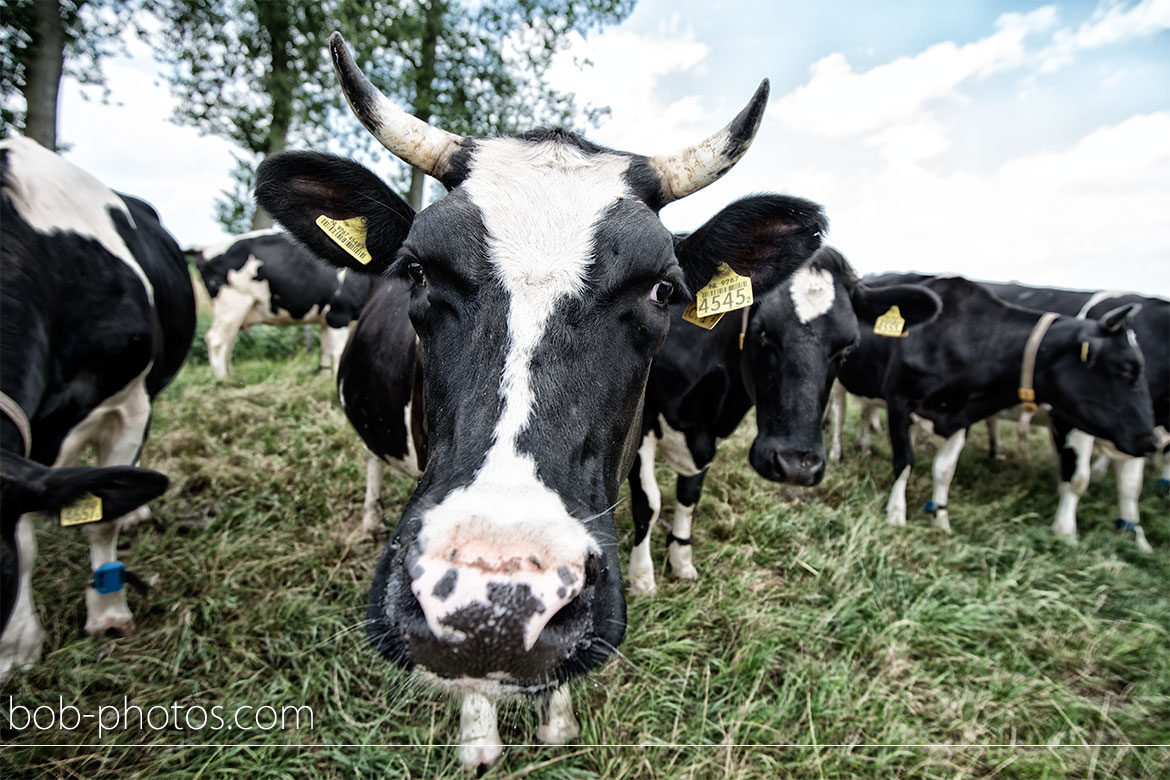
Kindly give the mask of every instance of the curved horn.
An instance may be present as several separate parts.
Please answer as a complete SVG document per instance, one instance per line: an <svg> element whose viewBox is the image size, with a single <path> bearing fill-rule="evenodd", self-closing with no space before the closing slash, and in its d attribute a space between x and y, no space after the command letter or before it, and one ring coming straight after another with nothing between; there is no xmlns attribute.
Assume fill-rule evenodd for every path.
<svg viewBox="0 0 1170 780"><path fill-rule="evenodd" d="M400 159L434 177L441 178L449 169L451 155L460 147L464 138L435 127L403 111L373 86L354 61L341 34L334 31L329 40L332 59L344 96L357 118L384 146Z"/></svg>
<svg viewBox="0 0 1170 780"><path fill-rule="evenodd" d="M714 182L730 169L747 151L758 129L769 96L769 81L764 79L747 105L727 126L698 144L671 155L656 155L650 159L651 166L659 174L663 187L663 204L685 197Z"/></svg>

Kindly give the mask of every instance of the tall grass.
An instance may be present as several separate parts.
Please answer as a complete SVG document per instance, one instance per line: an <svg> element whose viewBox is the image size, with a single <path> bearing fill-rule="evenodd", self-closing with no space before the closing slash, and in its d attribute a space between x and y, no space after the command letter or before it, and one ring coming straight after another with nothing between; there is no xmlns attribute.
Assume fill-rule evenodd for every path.
<svg viewBox="0 0 1170 780"><path fill-rule="evenodd" d="M904 530L886 527L883 502L892 476L884 442L872 459L857 456L854 418L847 462L831 468L821 486L802 490L763 481L747 466L750 424L723 447L696 515L696 584L662 579L657 597L630 600L627 639L609 665L573 684L582 744L566 748L535 746L532 708L517 702L502 709L501 734L511 746L490 778L746 778L1167 777L1170 759L1170 744L1170 501L1148 484L1140 505L1154 555L1144 556L1111 529L1116 491L1111 477L1093 486L1081 505L1081 544L1072 548L1051 536L1056 464L1041 432L1034 433L1031 461L989 461L981 428L960 461L950 499L953 534L933 530L920 512ZM123 638L81 637L88 555L80 533L42 527L35 587L48 635L44 660L0 691L0 777L411 778L457 776L458 707L373 656L362 631L366 593L381 548L354 535L361 512L364 452L335 401L332 383L302 351L280 361L239 359L230 383L216 383L203 363L192 362L159 400L144 463L170 474L173 488L153 506L155 522L124 536L126 566L158 581L147 595L129 595L139 630ZM310 706L314 727L268 731L118 730L100 735L92 722L72 731L7 728L9 705L69 704L88 714L124 699L137 706ZM413 486L399 477L386 486L388 525L395 519ZM908 494L913 508L930 496L925 452ZM628 504L622 502L617 519L629 538ZM660 559L665 541L659 528L654 549Z"/></svg>

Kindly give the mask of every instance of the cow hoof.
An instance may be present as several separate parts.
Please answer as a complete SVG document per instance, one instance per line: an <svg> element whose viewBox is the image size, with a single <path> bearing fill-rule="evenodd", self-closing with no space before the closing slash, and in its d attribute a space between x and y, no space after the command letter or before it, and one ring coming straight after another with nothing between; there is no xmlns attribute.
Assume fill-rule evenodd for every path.
<svg viewBox="0 0 1170 780"><path fill-rule="evenodd" d="M693 565L688 564L680 567L672 569L672 574L677 580L693 581L698 579L699 577L697 570Z"/></svg>
<svg viewBox="0 0 1170 780"><path fill-rule="evenodd" d="M952 529L944 510L939 510L932 520L932 525L937 529L950 533Z"/></svg>
<svg viewBox="0 0 1170 780"><path fill-rule="evenodd" d="M476 740L471 742L460 745L460 760L468 769L475 772L476 777L482 777L501 757L503 750L501 744L487 740Z"/></svg>
<svg viewBox="0 0 1170 780"><path fill-rule="evenodd" d="M629 588L629 592L632 596L643 597L651 597L655 595L656 591L656 584L652 575L649 577L632 576L630 581Z"/></svg>
<svg viewBox="0 0 1170 780"><path fill-rule="evenodd" d="M130 530L145 522L151 518L150 508L144 505L133 511L121 517L119 521L119 530L124 531Z"/></svg>
<svg viewBox="0 0 1170 780"><path fill-rule="evenodd" d="M898 527L905 527L907 523L904 507L901 512L896 510L892 510L887 513L887 521L888 525Z"/></svg>
<svg viewBox="0 0 1170 780"><path fill-rule="evenodd" d="M1078 545L1078 538L1076 532L1067 532L1053 528L1053 531L1056 536L1070 546L1074 547Z"/></svg>
<svg viewBox="0 0 1170 780"><path fill-rule="evenodd" d="M570 712L567 717L554 717L548 723L542 724L537 728L537 736L544 744L561 746L573 743L578 737L580 733L580 727L574 716Z"/></svg>
<svg viewBox="0 0 1170 780"><path fill-rule="evenodd" d="M29 667L41 658L45 634L36 620L29 621L12 619L3 634L3 641L0 645L0 685L7 681L13 671Z"/></svg>
<svg viewBox="0 0 1170 780"><path fill-rule="evenodd" d="M133 632L135 628L134 619L125 602L125 590L120 590L113 593L101 594L91 587L86 592L87 618L84 631L90 636L101 636L111 632L119 632L123 635Z"/></svg>

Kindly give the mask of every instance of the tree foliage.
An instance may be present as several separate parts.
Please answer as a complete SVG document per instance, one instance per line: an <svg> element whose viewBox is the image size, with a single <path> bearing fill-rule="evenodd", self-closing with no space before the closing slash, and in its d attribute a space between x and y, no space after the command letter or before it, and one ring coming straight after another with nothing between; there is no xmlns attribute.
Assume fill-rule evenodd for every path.
<svg viewBox="0 0 1170 780"><path fill-rule="evenodd" d="M572 97L549 88L545 75L555 53L565 45L567 33L621 20L633 9L634 0L404 0L394 3L359 0L320 0L312 4L291 0L147 0L147 5L163 23L152 44L157 57L170 66L169 81L180 102L174 120L235 142L258 164L262 157L291 145L330 148L374 160L376 143L353 122L338 90L327 49L328 35L341 30L371 79L407 110L452 132L470 134L505 132L530 124L571 124L578 111ZM217 211L238 225L241 204L219 203ZM237 170L235 191L223 193L231 201L243 183ZM415 189L421 190L421 175L416 175ZM588 108L585 116L595 117L598 111Z"/></svg>
<svg viewBox="0 0 1170 780"><path fill-rule="evenodd" d="M103 87L102 99L110 97L101 61L122 49L120 36L127 26L134 23L141 4L122 0L0 0L0 23L4 44L0 49L0 136L9 135L13 130L25 132L47 146L55 146L57 92L62 76L69 76L86 85Z"/></svg>

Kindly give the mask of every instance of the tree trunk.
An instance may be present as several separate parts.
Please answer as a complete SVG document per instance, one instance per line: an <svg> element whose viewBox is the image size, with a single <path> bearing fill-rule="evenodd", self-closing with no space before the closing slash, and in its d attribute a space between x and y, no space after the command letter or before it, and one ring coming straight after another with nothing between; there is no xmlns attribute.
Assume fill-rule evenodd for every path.
<svg viewBox="0 0 1170 780"><path fill-rule="evenodd" d="M272 0L256 4L257 21L261 29L267 33L271 48L270 54L271 58L270 67L264 79L265 88L270 100L272 119L267 132L263 154L267 156L285 150L293 114L293 86L290 74L290 60L289 45L291 41L292 13L288 2ZM273 219L257 204L252 224L254 230L273 226Z"/></svg>
<svg viewBox="0 0 1170 780"><path fill-rule="evenodd" d="M447 0L433 0L426 5L423 34L421 41L419 66L416 72L415 85L415 97L412 107L412 114L424 122L429 122L433 114L435 95L434 83L437 77L437 44L443 28L444 19L447 9ZM412 168L409 202L416 212L422 209L424 193L425 174L417 168Z"/></svg>
<svg viewBox="0 0 1170 780"><path fill-rule="evenodd" d="M56 135L58 97L64 61L65 33L57 0L51 2L36 2L32 3L34 19L30 32L29 55L26 67L26 81L23 91L27 106L24 134L51 150L57 150Z"/></svg>

